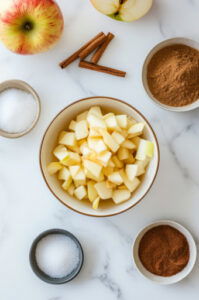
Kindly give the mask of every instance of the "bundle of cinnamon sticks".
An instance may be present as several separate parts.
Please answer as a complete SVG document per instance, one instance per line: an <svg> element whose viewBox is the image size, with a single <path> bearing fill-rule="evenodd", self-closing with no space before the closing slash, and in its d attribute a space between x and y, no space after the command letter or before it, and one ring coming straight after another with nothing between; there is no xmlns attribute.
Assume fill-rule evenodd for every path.
<svg viewBox="0 0 199 300"><path fill-rule="evenodd" d="M113 33L109 33L106 35L102 32L101 32L92 39L85 44L78 50L69 57L60 63L60 68L65 68L74 61L79 58L80 60L79 67L89 69L94 71L106 73L115 76L124 77L126 76L126 72L115 69L100 65L98 63L108 46L114 37ZM94 52L92 58L91 56L91 61L86 61L85 58L89 56L92 52Z"/></svg>

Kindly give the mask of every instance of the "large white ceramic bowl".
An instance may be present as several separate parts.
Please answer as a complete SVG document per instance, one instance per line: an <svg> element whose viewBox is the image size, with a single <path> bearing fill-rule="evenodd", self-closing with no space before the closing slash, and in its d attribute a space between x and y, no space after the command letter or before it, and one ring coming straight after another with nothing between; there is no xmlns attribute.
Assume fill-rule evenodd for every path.
<svg viewBox="0 0 199 300"><path fill-rule="evenodd" d="M133 244L133 257L135 265L137 269L143 276L152 281L155 283L163 285L168 285L176 283L180 281L189 275L193 268L195 264L197 256L197 250L195 242L190 232L184 227L178 223L170 220L161 220L153 223L143 228L138 234ZM185 268L180 272L172 276L166 277L155 275L149 272L142 264L139 257L139 245L142 238L146 232L153 228L162 225L167 225L173 227L182 233L186 238L189 245L190 257L189 261Z"/></svg>
<svg viewBox="0 0 199 300"><path fill-rule="evenodd" d="M52 193L67 207L79 213L90 216L99 217L113 216L123 212L131 208L139 202L149 191L156 177L158 171L160 156L158 142L154 132L149 123L142 114L130 105L120 100L104 97L91 97L93 98L88 98L77 101L69 105L60 112L53 120L50 124L45 133L41 144L40 153L40 163L41 169L45 182ZM148 168L141 185L133 194L130 200L119 205L113 205L105 209L93 210L91 206L86 204L68 195L61 187L60 183L56 177L57 176L49 176L47 169L47 165L54 160L52 152L56 146L59 133L66 128L70 121L76 117L80 113L95 105L100 106L104 112L113 112L122 114L126 114L133 117L138 121L146 124L144 132L145 137L154 143L155 146L154 157Z"/></svg>

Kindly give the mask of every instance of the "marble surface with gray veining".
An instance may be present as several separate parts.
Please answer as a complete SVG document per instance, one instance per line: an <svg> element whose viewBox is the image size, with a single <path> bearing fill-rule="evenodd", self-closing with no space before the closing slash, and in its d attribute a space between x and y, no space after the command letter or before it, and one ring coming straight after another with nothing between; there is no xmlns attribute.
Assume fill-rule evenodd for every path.
<svg viewBox="0 0 199 300"><path fill-rule="evenodd" d="M25 137L14 140L0 139L0 300L66 300L70 299L97 300L128 300L132 299L141 300L150 299L173 300L198 299L199 291L199 270L198 261L190 276L179 284L167 287L155 285L144 278L136 271L132 261L131 246L137 232L146 224L159 219L170 219L178 221L189 229L198 243L199 237L199 110L180 114L165 111L156 106L147 98L141 83L141 71L144 58L153 46L164 39L180 36L192 38L198 41L199 15L199 0L157 0L149 14L139 21L128 24L117 22L98 13L87 0L58 0L65 17L65 30L62 38L55 48L45 54L24 57L13 54L0 45L0 81L15 78L25 80L38 91L42 102L42 114L37 127ZM136 107L148 118L157 134L161 151L161 161L159 173L152 190L138 206L123 214L112 218L98 219L81 216L67 209L54 198L47 188L41 176L38 158L40 142L47 125L58 112L69 103L80 98L99 95L115 97L127 101ZM85 253L85 263L81 273L74 281L62 286L51 286L39 280L33 273L29 265L29 249L32 241L41 231L56 227L67 229L76 235L81 242ZM128 71L128 76L124 79L77 68L76 63L61 71L57 64L99 31L112 32L116 35L101 61L105 65Z"/></svg>

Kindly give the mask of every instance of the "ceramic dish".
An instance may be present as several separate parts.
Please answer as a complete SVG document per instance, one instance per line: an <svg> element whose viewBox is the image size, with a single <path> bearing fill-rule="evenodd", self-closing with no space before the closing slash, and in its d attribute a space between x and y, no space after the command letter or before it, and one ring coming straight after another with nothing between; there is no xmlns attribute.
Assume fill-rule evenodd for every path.
<svg viewBox="0 0 199 300"><path fill-rule="evenodd" d="M154 132L149 123L142 114L130 105L122 101L113 98L99 97L93 97L80 100L71 104L62 110L53 120L50 124L45 133L41 144L40 153L40 163L42 174L47 185L50 190L64 205L77 212L85 215L97 217L103 217L116 215L125 211L131 208L139 202L149 191L156 177L158 171L160 156L158 142ZM58 135L69 123L73 119L80 113L95 105L100 106L104 111L108 112L123 113L133 117L138 121L146 123L144 134L146 138L153 142L155 146L154 157L149 166L145 176L140 186L133 195L130 200L119 205L112 205L111 208L94 210L89 205L70 196L62 189L60 183L56 177L57 176L50 176L47 170L47 166L53 159L53 150L57 144Z"/></svg>
<svg viewBox="0 0 199 300"><path fill-rule="evenodd" d="M151 224L142 229L138 234L134 242L133 247L133 257L135 265L137 269L143 276L157 284L167 285L176 283L180 281L189 275L193 268L195 264L197 255L197 250L195 242L192 236L188 230L181 225L173 221L167 220L161 220L163 221L158 221ZM168 277L164 277L155 275L151 273L147 270L145 268L142 264L139 258L138 249L139 251L139 245L142 238L146 232L154 227L160 226L161 225L168 225L175 228L183 234L186 238L188 242L190 251L190 258L188 263L186 267L180 272L175 275Z"/></svg>
<svg viewBox="0 0 199 300"><path fill-rule="evenodd" d="M170 46L176 44L183 44L199 50L199 43L193 40L185 38L173 38L164 41L158 44L150 51L145 60L143 67L142 73L142 77L143 85L147 94L152 101L159 106L167 110L173 111L176 112L184 112L189 111L195 109L199 107L199 99L196 101L188 105L180 107L175 107L166 105L162 103L155 98L152 94L149 88L147 80L147 71L148 65L151 59L154 55L156 53L161 49L167 46Z"/></svg>
<svg viewBox="0 0 199 300"><path fill-rule="evenodd" d="M83 250L80 243L79 242L75 236L69 232L65 230L59 229L52 229L44 232L39 235L34 241L31 247L29 257L31 266L33 271L39 278L47 283L54 284L63 284L68 282L72 280L78 275L81 270L83 263L84 259ZM40 241L47 236L53 234L61 234L66 236L70 238L74 241L78 248L79 252L79 263L76 268L72 271L72 273L62 278L52 278L48 276L48 275L41 271L37 264L35 256L37 246Z"/></svg>
<svg viewBox="0 0 199 300"><path fill-rule="evenodd" d="M14 88L19 89L31 94L34 98L36 102L37 106L37 111L34 122L31 125L31 126L24 131L19 133L10 133L0 130L0 136L2 136L8 138L18 138L23 136L30 132L36 125L38 121L40 115L41 109L40 99L38 95L34 89L29 85L26 82L18 80L8 80L10 81L6 81L0 84L0 93L8 89L10 89Z"/></svg>

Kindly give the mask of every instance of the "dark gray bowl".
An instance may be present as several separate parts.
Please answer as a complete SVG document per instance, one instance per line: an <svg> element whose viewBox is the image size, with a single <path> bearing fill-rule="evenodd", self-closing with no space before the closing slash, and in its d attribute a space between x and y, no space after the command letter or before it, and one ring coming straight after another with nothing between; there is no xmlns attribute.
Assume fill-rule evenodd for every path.
<svg viewBox="0 0 199 300"><path fill-rule="evenodd" d="M82 247L80 243L74 235L69 232L65 230L59 229L51 229L42 233L34 240L30 250L29 258L30 260L30 264L34 273L42 280L47 283L52 284L63 284L68 282L74 279L79 273L82 267L84 259L84 256ZM38 266L37 263L35 255L37 246L41 239L51 234L61 234L71 238L76 244L79 250L79 263L77 267L72 272L72 273L62 278L53 278L44 273Z"/></svg>

